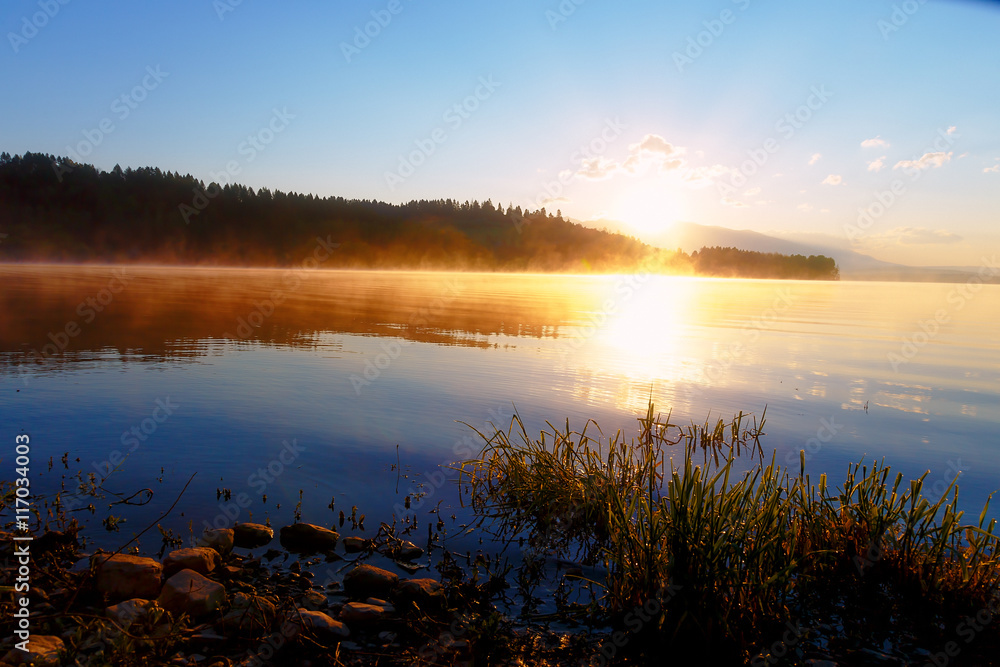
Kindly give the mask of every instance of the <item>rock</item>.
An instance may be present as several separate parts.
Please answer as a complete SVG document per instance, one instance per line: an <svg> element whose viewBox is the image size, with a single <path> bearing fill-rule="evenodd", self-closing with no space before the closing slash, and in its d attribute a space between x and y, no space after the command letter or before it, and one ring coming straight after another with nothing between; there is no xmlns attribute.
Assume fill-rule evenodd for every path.
<svg viewBox="0 0 1000 667"><path fill-rule="evenodd" d="M217 574L226 579L235 579L239 577L242 572L242 568L231 565L224 565L223 567L217 570Z"/></svg>
<svg viewBox="0 0 1000 667"><path fill-rule="evenodd" d="M350 636L349 628L343 623L334 619L325 613L318 611L312 611L302 608L298 608L298 617L293 617L292 623L301 627L309 629L319 634L320 633L331 635L340 638L346 638Z"/></svg>
<svg viewBox="0 0 1000 667"><path fill-rule="evenodd" d="M75 532L65 532L64 531L47 531L40 537L34 539L31 546L32 553L38 555L65 547L71 547L75 550L79 545Z"/></svg>
<svg viewBox="0 0 1000 667"><path fill-rule="evenodd" d="M215 569L220 563L220 555L215 549L206 547L197 547L179 549L171 552L163 559L164 576L169 577L184 569L190 569L202 574L207 574Z"/></svg>
<svg viewBox="0 0 1000 667"><path fill-rule="evenodd" d="M270 627L276 615L276 605L270 600L261 596L250 596L238 592L234 597L233 602L234 609L227 613L223 618L223 625L228 629L232 628L237 630L252 633Z"/></svg>
<svg viewBox="0 0 1000 667"><path fill-rule="evenodd" d="M396 557L402 560L414 560L421 557L424 553L424 550L410 542L404 540L399 546Z"/></svg>
<svg viewBox="0 0 1000 667"><path fill-rule="evenodd" d="M3 663L12 665L29 664L33 666L56 667L60 666L59 652L65 649L63 640L59 636L39 635L32 635L28 644L29 651L25 652L15 647L4 656Z"/></svg>
<svg viewBox="0 0 1000 667"><path fill-rule="evenodd" d="M344 589L350 596L362 599L370 597L380 597L387 598L395 587L399 579L398 575L370 565L364 564L354 568L344 578Z"/></svg>
<svg viewBox="0 0 1000 667"><path fill-rule="evenodd" d="M252 549L264 546L268 544L273 540L274 532L272 528L264 525L253 523L237 523L234 527L234 534L235 546L242 548Z"/></svg>
<svg viewBox="0 0 1000 667"><path fill-rule="evenodd" d="M364 551L370 548L370 541L356 536L344 537L342 541L346 552L349 553L354 553Z"/></svg>
<svg viewBox="0 0 1000 667"><path fill-rule="evenodd" d="M302 596L302 605L306 608L312 611L322 610L328 607L328 601L326 596L314 590L307 590Z"/></svg>
<svg viewBox="0 0 1000 667"><path fill-rule="evenodd" d="M98 590L114 598L122 599L131 598L155 598L160 591L162 568L161 564L154 559L124 554L117 554L109 557L99 553L92 558L92 563L96 569L97 575L96 583Z"/></svg>
<svg viewBox="0 0 1000 667"><path fill-rule="evenodd" d="M428 578L402 580L399 584L397 590L397 599L402 603L414 603L425 610L443 608L446 603L446 595L443 587L438 581Z"/></svg>
<svg viewBox="0 0 1000 667"><path fill-rule="evenodd" d="M283 546L290 551L303 552L320 552L331 551L335 548L340 535L332 530L311 524L297 523L280 529L280 541Z"/></svg>
<svg viewBox="0 0 1000 667"><path fill-rule="evenodd" d="M109 607L104 610L106 615L116 620L118 624L127 627L139 617L144 615L157 606L154 601L140 598L134 598Z"/></svg>
<svg viewBox="0 0 1000 667"><path fill-rule="evenodd" d="M394 606L387 601L377 598L372 597L364 601L364 604L380 607L387 614L394 614L396 610Z"/></svg>
<svg viewBox="0 0 1000 667"><path fill-rule="evenodd" d="M157 602L164 608L175 613L186 613L195 617L209 613L219 608L225 600L225 588L220 584L211 580L192 570L186 569L179 572L166 581Z"/></svg>
<svg viewBox="0 0 1000 667"><path fill-rule="evenodd" d="M380 553L399 560L406 561L414 560L423 555L424 551L411 542L407 541L399 541L398 543L384 544L379 549Z"/></svg>
<svg viewBox="0 0 1000 667"><path fill-rule="evenodd" d="M339 615L340 620L349 625L369 625L383 620L388 615L389 610L384 607L365 603L355 602L350 602L343 605Z"/></svg>
<svg viewBox="0 0 1000 667"><path fill-rule="evenodd" d="M234 545L234 529L226 529L207 529L203 531L203 535L198 545L215 549L222 557L230 552Z"/></svg>

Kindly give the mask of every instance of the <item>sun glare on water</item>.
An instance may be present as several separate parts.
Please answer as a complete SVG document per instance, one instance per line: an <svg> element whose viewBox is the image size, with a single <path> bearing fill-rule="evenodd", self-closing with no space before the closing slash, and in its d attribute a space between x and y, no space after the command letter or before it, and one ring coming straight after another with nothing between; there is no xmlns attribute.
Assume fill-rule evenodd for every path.
<svg viewBox="0 0 1000 667"><path fill-rule="evenodd" d="M617 303L615 311L598 337L598 347L595 351L610 372L629 378L645 387L651 382L659 385L682 379L688 380L693 371L687 362L690 353L688 340L691 322L687 320L688 307L687 302L691 296L691 282L680 277L649 276L622 276L616 284Z"/></svg>

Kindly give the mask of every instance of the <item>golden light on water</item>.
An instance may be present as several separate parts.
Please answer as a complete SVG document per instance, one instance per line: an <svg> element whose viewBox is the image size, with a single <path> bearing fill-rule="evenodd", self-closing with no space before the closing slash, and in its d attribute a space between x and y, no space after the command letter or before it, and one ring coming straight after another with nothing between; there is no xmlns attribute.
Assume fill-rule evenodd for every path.
<svg viewBox="0 0 1000 667"><path fill-rule="evenodd" d="M701 368L692 358L691 342L696 328L697 311L692 302L697 287L691 279L675 277L629 275L611 277L586 298L590 306L580 312L579 321L573 332L578 351L569 360L575 372L585 371L592 387L607 385L605 398L628 411L644 409L652 388L655 395L670 389L677 382L700 382ZM592 326L603 321L603 326Z"/></svg>
<svg viewBox="0 0 1000 667"><path fill-rule="evenodd" d="M690 297L690 290L685 288L684 281L661 277L649 277L641 288L623 301L619 309L611 317L600 338L604 344L613 349L622 359L631 361L646 374L655 373L658 369L650 368L649 362L655 359L674 356L679 350L678 339L687 325L690 316L686 302Z"/></svg>

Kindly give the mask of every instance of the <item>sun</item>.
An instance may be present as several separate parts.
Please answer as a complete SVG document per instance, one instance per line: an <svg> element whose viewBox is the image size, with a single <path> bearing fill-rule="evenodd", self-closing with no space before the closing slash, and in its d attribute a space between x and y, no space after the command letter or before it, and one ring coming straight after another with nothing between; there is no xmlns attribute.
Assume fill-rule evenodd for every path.
<svg viewBox="0 0 1000 667"><path fill-rule="evenodd" d="M650 240L663 233L684 216L681 203L675 193L661 184L645 183L624 189L615 199L609 211L610 216L622 222L637 236L645 240Z"/></svg>

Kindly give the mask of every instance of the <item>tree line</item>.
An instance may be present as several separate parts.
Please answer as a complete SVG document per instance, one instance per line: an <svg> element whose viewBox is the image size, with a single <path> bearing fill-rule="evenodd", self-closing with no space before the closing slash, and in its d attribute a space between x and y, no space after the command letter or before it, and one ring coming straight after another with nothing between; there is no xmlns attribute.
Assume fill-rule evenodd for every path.
<svg viewBox="0 0 1000 667"><path fill-rule="evenodd" d="M315 244L316 237L329 238L340 246L324 267L333 268L426 269L501 271L619 272L643 269L671 273L751 277L836 279L837 270L832 258L756 253L729 248L706 248L692 254L656 248L626 235L589 228L542 209L531 210L485 202L448 199L413 201L397 205L374 200L327 197L233 184L206 183L194 177L150 167L103 170L62 157L29 152L19 156L0 153L0 232L7 235L0 244L0 261L133 262L241 266L290 266L301 262Z"/></svg>

